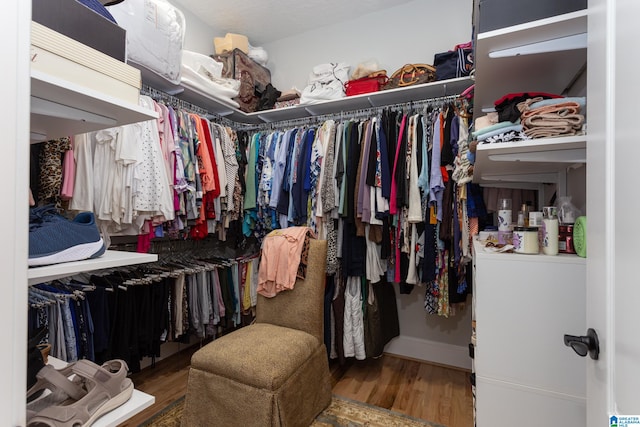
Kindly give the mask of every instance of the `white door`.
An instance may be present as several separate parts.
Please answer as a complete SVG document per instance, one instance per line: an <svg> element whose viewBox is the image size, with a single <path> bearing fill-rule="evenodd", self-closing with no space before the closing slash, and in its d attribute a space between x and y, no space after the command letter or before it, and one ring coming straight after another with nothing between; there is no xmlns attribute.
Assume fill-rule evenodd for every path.
<svg viewBox="0 0 640 427"><path fill-rule="evenodd" d="M587 252L587 325L598 332L600 344L600 358L596 361L589 359L587 363L587 411L588 427L610 426L609 415L640 415L640 323L637 315L640 303L640 252L637 248L640 241L640 229L638 222L640 211L640 195L638 191L638 182L640 167L640 119L638 115L638 102L640 98L640 86L638 82L640 26L640 2L636 0L589 0L588 95L588 142L587 207L588 215Z"/></svg>

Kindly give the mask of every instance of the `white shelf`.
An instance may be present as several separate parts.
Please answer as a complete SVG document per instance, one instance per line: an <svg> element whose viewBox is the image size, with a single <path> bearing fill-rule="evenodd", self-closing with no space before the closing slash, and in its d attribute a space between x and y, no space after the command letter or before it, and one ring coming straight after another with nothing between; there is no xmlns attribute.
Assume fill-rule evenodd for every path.
<svg viewBox="0 0 640 427"><path fill-rule="evenodd" d="M586 135L573 136L538 139L514 142L478 144L476 152L476 159L474 167L474 182L482 184L501 182L518 182L551 183L557 182L559 172L563 172L572 165L586 163Z"/></svg>
<svg viewBox="0 0 640 427"><path fill-rule="evenodd" d="M328 114L335 114L369 108L423 100L454 95L458 95L474 83L470 76L448 80L428 83L412 86L392 89L347 97L335 100L327 101L309 105L301 105L280 109L276 109L250 113L235 112L230 118L235 121L246 123L267 123Z"/></svg>
<svg viewBox="0 0 640 427"><path fill-rule="evenodd" d="M199 90L185 86L173 84L145 67L135 63L128 64L140 69L143 83L197 106L241 124L258 124L304 118L327 114L332 114L370 108L435 98L459 94L473 84L473 79L469 77L459 78L387 90L337 99L309 105L298 105L285 108L246 113L230 105L227 101L215 97Z"/></svg>
<svg viewBox="0 0 640 427"><path fill-rule="evenodd" d="M153 119L159 117L156 112L144 108L136 104L129 103L105 93L91 89L37 70L31 69L31 141L35 142L83 133Z"/></svg>
<svg viewBox="0 0 640 427"><path fill-rule="evenodd" d="M109 268L153 262L157 261L157 255L153 254L146 254L134 252L128 252L107 250L101 257L82 261L70 262L38 267L32 267L28 269L28 275L29 285L40 283L83 272Z"/></svg>
<svg viewBox="0 0 640 427"><path fill-rule="evenodd" d="M492 109L496 100L509 93L538 91L561 94L581 72L587 61L586 37L587 27L587 10L582 10L565 14L478 34L476 46L475 77L480 84L476 86L474 93L474 104L477 115Z"/></svg>
<svg viewBox="0 0 640 427"><path fill-rule="evenodd" d="M586 266L586 259L573 254L560 253L556 255L546 255L542 253L536 254L504 253L500 253L485 251L483 242L476 237L473 242L474 250L474 257L482 259L503 261L509 263L517 261L520 262L528 262L544 264L555 264L578 265Z"/></svg>
<svg viewBox="0 0 640 427"><path fill-rule="evenodd" d="M129 400L122 405L101 417L92 424L93 427L115 427L134 416L155 403L155 397L135 389L134 390ZM61 360L51 356L49 356L49 363L57 369L61 369L67 365L67 363Z"/></svg>
<svg viewBox="0 0 640 427"><path fill-rule="evenodd" d="M92 427L115 427L126 421L155 403L155 397L140 391L134 389L132 396L126 403L101 417L92 424Z"/></svg>

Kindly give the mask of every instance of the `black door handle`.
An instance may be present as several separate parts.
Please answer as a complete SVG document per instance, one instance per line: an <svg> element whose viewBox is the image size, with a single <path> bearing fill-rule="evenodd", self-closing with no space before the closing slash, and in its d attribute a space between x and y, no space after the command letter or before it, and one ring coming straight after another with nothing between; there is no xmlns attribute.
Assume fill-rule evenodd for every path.
<svg viewBox="0 0 640 427"><path fill-rule="evenodd" d="M597 334L593 328L589 328L586 336L582 336L564 335L564 344L572 348L579 356L584 357L588 354L594 360L598 360L599 352L599 342Z"/></svg>

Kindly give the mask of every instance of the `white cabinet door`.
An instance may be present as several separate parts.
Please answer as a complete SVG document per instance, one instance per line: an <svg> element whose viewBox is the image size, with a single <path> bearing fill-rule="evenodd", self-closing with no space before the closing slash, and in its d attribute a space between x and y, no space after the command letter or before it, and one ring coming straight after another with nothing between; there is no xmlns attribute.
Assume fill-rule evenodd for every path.
<svg viewBox="0 0 640 427"><path fill-rule="evenodd" d="M584 426L586 415L585 408L586 400L585 359L577 357L563 342L564 334L581 335L586 331L585 299L586 277L586 261L570 254L554 256L483 253L480 244L476 243L476 272L475 303L476 334L475 363L477 386L477 419L479 427L495 425L492 420L501 419L504 425L545 425L559 416L572 422L564 425ZM505 397L511 403L505 404Z"/></svg>
<svg viewBox="0 0 640 427"><path fill-rule="evenodd" d="M519 386L512 383L497 382L486 378L477 378L476 385L476 426L481 427L509 427L513 426L522 427L557 426L570 427L584 427L586 423L586 415L584 399L578 399L563 395L559 395L538 389Z"/></svg>

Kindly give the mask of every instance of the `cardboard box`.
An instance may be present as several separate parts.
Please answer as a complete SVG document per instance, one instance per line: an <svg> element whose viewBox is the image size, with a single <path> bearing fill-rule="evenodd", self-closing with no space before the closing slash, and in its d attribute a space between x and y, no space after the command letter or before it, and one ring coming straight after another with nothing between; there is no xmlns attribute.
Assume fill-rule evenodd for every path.
<svg viewBox="0 0 640 427"><path fill-rule="evenodd" d="M214 42L215 54L222 54L230 52L237 48L244 52L245 54L249 54L249 45L247 36L232 33L228 33L223 37L215 37Z"/></svg>

